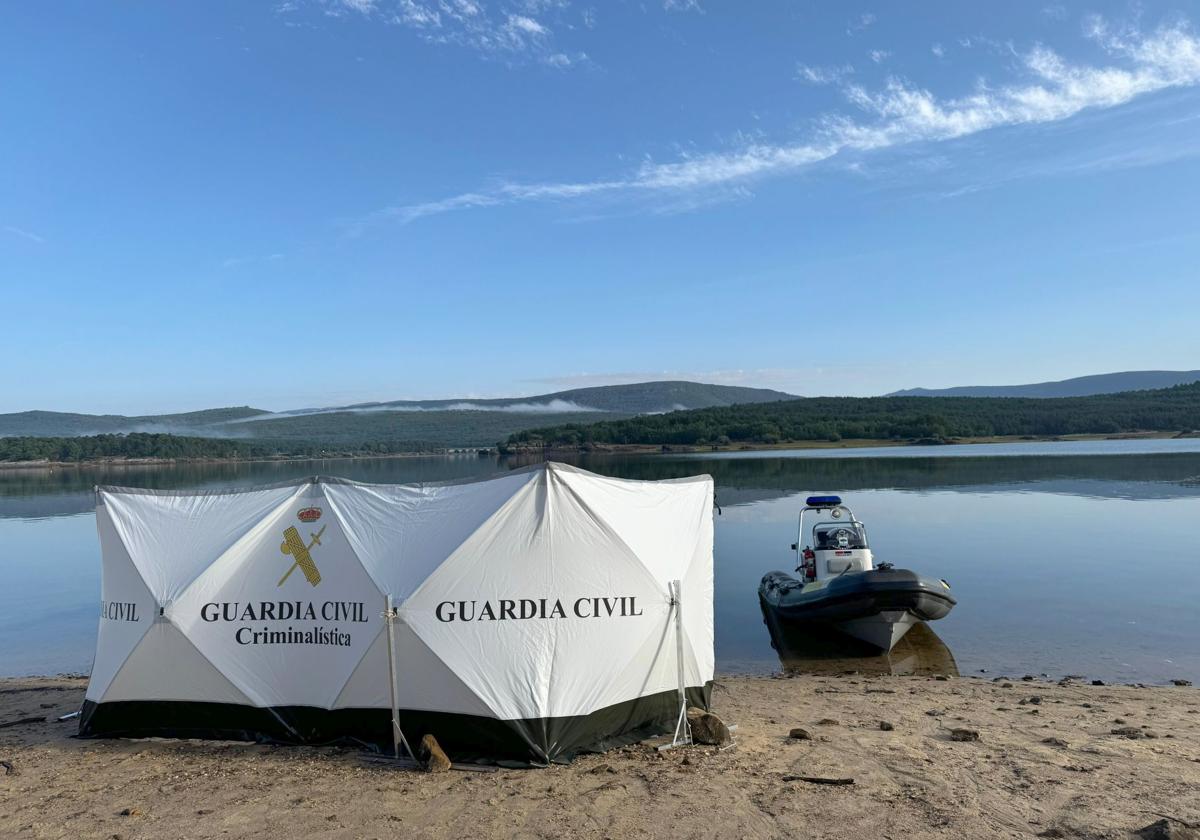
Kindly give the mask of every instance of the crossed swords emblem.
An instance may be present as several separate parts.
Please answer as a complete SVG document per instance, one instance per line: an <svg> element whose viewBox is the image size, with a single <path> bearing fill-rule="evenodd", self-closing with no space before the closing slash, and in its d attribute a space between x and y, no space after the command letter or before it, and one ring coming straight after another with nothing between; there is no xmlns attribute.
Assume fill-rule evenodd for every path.
<svg viewBox="0 0 1200 840"><path fill-rule="evenodd" d="M292 565L277 584L280 588L298 566L311 586L317 586L322 578L314 562L310 552L313 546L321 545L320 538L324 532L326 526L322 526L316 533L310 533L312 541L306 546L295 526L289 526L284 533L284 539L280 548L282 553L293 556L294 560Z"/></svg>

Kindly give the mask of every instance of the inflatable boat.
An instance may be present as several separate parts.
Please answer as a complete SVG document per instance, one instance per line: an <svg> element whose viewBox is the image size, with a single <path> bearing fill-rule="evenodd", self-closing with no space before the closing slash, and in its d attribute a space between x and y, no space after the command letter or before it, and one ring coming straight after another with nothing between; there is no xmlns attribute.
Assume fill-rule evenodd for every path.
<svg viewBox="0 0 1200 840"><path fill-rule="evenodd" d="M791 547L798 555L797 577L779 570L765 574L758 590L763 607L775 621L809 625L814 629L830 627L863 641L887 654L916 622L943 619L957 603L946 580L924 577L910 570L893 568L888 562L875 565L864 526L836 495L808 497L799 517L797 542ZM810 543L802 547L806 514L815 514Z"/></svg>

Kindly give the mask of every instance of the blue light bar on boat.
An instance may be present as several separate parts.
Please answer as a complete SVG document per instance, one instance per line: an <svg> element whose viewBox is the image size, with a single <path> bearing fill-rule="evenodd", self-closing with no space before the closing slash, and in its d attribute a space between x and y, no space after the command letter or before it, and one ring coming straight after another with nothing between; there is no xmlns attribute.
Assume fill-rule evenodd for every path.
<svg viewBox="0 0 1200 840"><path fill-rule="evenodd" d="M830 508L839 506L843 503L839 496L830 495L828 496L811 496L806 499L806 504L808 507L821 508Z"/></svg>

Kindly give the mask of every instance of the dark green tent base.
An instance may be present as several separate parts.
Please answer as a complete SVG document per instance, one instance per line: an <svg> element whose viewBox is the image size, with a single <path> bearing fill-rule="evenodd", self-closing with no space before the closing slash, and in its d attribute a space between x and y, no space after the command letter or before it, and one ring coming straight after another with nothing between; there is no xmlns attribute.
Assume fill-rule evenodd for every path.
<svg viewBox="0 0 1200 840"><path fill-rule="evenodd" d="M118 701L99 703L85 701L80 720L79 737L170 738L234 740L293 745L354 744L391 752L391 713L385 708L326 710L303 705L261 708L235 704L182 701ZM451 758L460 761L513 761L531 765L569 762L577 753L602 751L675 730L679 710L677 692L673 690L626 701L582 716L509 720L440 712L400 710L400 724L409 742L415 746L426 733L433 734ZM687 689L688 705L709 708L712 682Z"/></svg>

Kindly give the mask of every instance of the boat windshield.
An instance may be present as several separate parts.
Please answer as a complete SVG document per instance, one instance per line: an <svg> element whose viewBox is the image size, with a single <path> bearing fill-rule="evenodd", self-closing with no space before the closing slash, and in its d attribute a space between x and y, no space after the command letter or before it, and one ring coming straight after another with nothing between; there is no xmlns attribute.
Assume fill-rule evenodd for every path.
<svg viewBox="0 0 1200 840"><path fill-rule="evenodd" d="M861 523L856 522L836 523L819 523L814 528L814 547L818 550L841 550L864 549L868 547L865 530Z"/></svg>

